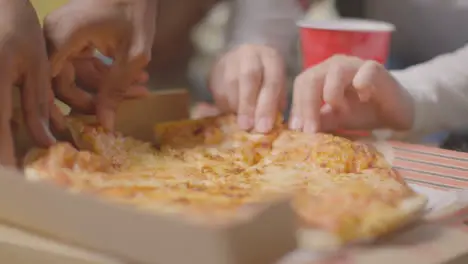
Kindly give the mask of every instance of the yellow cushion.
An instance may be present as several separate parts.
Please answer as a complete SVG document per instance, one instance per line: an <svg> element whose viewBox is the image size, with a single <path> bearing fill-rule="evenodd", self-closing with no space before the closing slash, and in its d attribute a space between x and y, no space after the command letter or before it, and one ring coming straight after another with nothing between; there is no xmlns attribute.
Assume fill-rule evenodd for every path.
<svg viewBox="0 0 468 264"><path fill-rule="evenodd" d="M42 22L45 16L50 12L64 4L68 2L67 0L30 0L32 4L36 10L37 13L40 21Z"/></svg>

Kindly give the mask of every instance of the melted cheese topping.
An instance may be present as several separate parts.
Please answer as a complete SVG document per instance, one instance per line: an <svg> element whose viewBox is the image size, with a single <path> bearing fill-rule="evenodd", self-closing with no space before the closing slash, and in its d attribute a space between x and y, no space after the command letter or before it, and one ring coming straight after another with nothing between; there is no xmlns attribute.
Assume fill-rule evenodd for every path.
<svg viewBox="0 0 468 264"><path fill-rule="evenodd" d="M176 212L234 217L240 210L254 204L271 200L280 195L294 195L294 205L299 215L307 226L318 228L334 233L345 242L384 233L402 221L398 210L401 202L415 194L390 167L379 153L369 146L327 134L312 135L284 130L280 119L272 133L266 135L246 132L238 129L233 115L206 119L158 125L155 130L160 144L158 149L150 144L115 133L109 133L98 127L82 125L74 128L74 136L80 148L89 150L79 151L67 144L60 143L50 148L45 155L28 166L29 176L35 180L41 179L53 181L76 192L87 192L149 210L171 213Z"/></svg>

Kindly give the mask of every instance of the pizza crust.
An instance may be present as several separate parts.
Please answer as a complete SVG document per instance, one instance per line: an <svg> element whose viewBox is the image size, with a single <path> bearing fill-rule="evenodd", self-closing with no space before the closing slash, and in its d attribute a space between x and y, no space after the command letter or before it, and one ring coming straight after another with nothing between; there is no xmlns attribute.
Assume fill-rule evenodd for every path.
<svg viewBox="0 0 468 264"><path fill-rule="evenodd" d="M421 195L417 195L412 197L409 197L401 202L395 212L395 219L399 219L397 221L389 224L395 226L395 228L388 231L377 236L372 236L360 239L356 241L349 241L345 244L364 244L373 242L381 236L400 230L407 226L420 220L424 214L428 201L426 197ZM338 249L344 245L342 238L336 234L319 228L301 227L297 230L296 236L298 243L298 247L302 249L313 250L331 251Z"/></svg>
<svg viewBox="0 0 468 264"><path fill-rule="evenodd" d="M386 161L391 165L393 165L395 157L394 150L392 146L386 141L379 140L375 141L364 140L363 142L367 144L372 145L378 152L382 154Z"/></svg>
<svg viewBox="0 0 468 264"><path fill-rule="evenodd" d="M28 165L32 164L36 161L42 158L47 155L47 151L46 149L34 148L28 151L23 159L23 166L27 168L25 169L28 169Z"/></svg>
<svg viewBox="0 0 468 264"><path fill-rule="evenodd" d="M27 179L28 180L32 182L39 182L41 181L45 178L40 171L34 168L25 168L24 172Z"/></svg>

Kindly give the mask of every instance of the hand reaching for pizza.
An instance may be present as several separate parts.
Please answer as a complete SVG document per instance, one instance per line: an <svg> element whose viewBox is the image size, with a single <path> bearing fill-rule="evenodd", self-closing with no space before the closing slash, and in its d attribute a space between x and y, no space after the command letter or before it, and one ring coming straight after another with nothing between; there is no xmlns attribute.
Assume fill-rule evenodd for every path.
<svg viewBox="0 0 468 264"><path fill-rule="evenodd" d="M389 128L397 130L405 130L411 128L413 121L413 103L410 96L383 66L373 61L364 61L357 58L338 55L331 58L317 66L308 69L297 77L294 84L294 93L292 110L290 122L290 128L296 130L302 130L307 132L328 131L339 129L368 129Z"/></svg>
<svg viewBox="0 0 468 264"><path fill-rule="evenodd" d="M269 132L273 127L277 114L286 105L285 84L285 68L284 63L279 53L272 48L262 45L243 45L228 52L218 60L211 72L210 81L209 85L218 108L223 112L233 112L238 114L238 123L241 128L248 130L253 128L260 133Z"/></svg>
<svg viewBox="0 0 468 264"><path fill-rule="evenodd" d="M15 85L21 89L21 100L23 116L30 133L37 143L43 147L48 146L56 141L49 131L49 107L53 98L50 90L49 69L45 43L40 25L33 6L26 0L0 0L0 102L1 121L0 126L0 164L14 166L16 162L15 157L11 127L11 122L13 111L13 90Z"/></svg>
<svg viewBox="0 0 468 264"><path fill-rule="evenodd" d="M75 109L82 109L95 110L98 119L103 126L108 129L113 129L115 114L118 105L128 94L128 89L133 86L151 57L151 48L154 36L157 1L153 0L134 1L130 0L71 0L64 6L48 15L45 21L45 34L52 66L52 74L56 79L53 86L56 96ZM79 61L80 58L92 60L91 56L94 49L113 59L113 64L107 69L96 67L105 72L98 80L92 80L93 84L98 86L96 96L92 96L73 84L76 70L78 81L88 79L88 81L95 77L89 76L83 79L81 73L97 65L97 61ZM78 65L79 69L74 69Z"/></svg>
<svg viewBox="0 0 468 264"><path fill-rule="evenodd" d="M58 99L65 102L71 107L72 113L89 114L95 114L96 110L94 97L105 82L108 77L111 67L95 57L81 57L70 61L65 64L61 72L57 77L53 79L52 83ZM148 73L144 71L135 76L130 86L125 88L125 92L122 99L131 99L143 97L150 94L146 84L149 78Z"/></svg>
<svg viewBox="0 0 468 264"><path fill-rule="evenodd" d="M75 70L75 77L76 85L90 93L95 94L104 83L110 71L111 66L108 65L98 58L95 57L91 58L80 58L73 60L72 64ZM135 76L131 86L126 89L125 98L130 99L142 97L149 95L149 91L146 85L149 79L149 75L146 71L142 71Z"/></svg>

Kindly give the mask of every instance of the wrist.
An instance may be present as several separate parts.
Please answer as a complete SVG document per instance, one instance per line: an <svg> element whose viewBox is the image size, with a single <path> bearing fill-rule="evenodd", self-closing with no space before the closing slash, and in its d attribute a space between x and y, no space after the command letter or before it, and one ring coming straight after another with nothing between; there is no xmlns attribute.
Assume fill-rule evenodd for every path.
<svg viewBox="0 0 468 264"><path fill-rule="evenodd" d="M421 116L423 110L418 106L419 91L411 88L413 85L411 81L406 79L404 74L400 71L392 71L391 74L397 84L399 96L397 97L401 98L401 109L400 109L402 118L401 122L403 126L397 130L403 131L408 130L418 130L420 126Z"/></svg>

